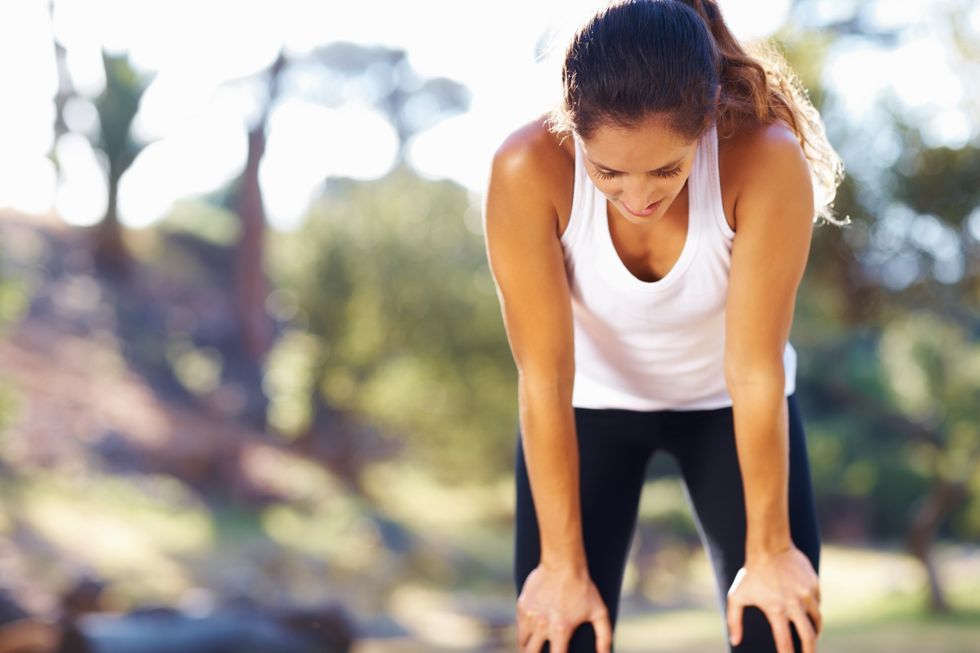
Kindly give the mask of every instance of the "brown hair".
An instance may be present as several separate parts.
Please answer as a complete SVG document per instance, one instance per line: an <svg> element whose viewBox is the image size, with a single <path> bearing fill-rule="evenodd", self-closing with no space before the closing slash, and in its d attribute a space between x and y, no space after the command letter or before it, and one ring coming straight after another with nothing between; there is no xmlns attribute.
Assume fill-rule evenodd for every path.
<svg viewBox="0 0 980 653"><path fill-rule="evenodd" d="M662 115L673 130L693 141L714 123L722 140L743 128L767 125L780 118L792 128L809 162L815 197L815 220L844 226L850 218L836 219L832 208L837 188L843 178L843 162L827 139L821 118L797 76L774 44L766 41L744 47L731 33L715 0L615 0L597 12L577 30L566 49L562 70L562 101L549 115L549 128L556 133L573 132L587 139L603 124L633 127L651 115Z"/></svg>

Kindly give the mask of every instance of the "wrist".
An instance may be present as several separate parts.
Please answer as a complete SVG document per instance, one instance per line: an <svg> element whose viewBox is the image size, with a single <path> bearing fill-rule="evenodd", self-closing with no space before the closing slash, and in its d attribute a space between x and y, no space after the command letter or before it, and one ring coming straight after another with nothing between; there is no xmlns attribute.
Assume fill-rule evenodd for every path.
<svg viewBox="0 0 980 653"><path fill-rule="evenodd" d="M788 533L782 533L778 534L769 534L761 536L749 536L746 540L746 550L769 552L782 550L788 547L792 544L791 538Z"/></svg>
<svg viewBox="0 0 980 653"><path fill-rule="evenodd" d="M752 560L763 559L783 553L793 548L793 544L788 535L784 537L770 537L766 539L747 541L746 546L746 562Z"/></svg>
<svg viewBox="0 0 980 653"><path fill-rule="evenodd" d="M542 553L539 566L551 573L557 573L574 576L589 576L587 561L583 553L575 554L550 554Z"/></svg>

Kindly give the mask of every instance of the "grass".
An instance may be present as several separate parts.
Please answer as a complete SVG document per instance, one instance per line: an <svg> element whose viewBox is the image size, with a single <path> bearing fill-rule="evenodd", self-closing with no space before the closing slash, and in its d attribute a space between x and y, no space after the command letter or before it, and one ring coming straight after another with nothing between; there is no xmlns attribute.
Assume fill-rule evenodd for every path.
<svg viewBox="0 0 980 653"><path fill-rule="evenodd" d="M927 612L924 579L915 561L902 551L824 545L821 562L821 583L825 629L817 642L820 653L862 653L885 651L892 653L977 653L980 649L980 575L972 572L973 549L940 545L937 550L941 573L948 579L947 597L954 611L947 615L932 615ZM720 653L727 650L723 616L713 604L693 609L650 610L634 605L622 605L615 639L617 653ZM416 621L407 610L398 616L413 632L413 638L367 640L358 644L354 653L412 653L468 650L513 651L514 629L508 626L499 636L500 647L475 647L472 623L444 615L437 619L433 616L460 595L447 588L441 597L434 591L399 603L412 605L427 618ZM691 582L704 583L707 559L693 560ZM500 596L500 605L514 606L510 597Z"/></svg>
<svg viewBox="0 0 980 653"><path fill-rule="evenodd" d="M438 582L404 582L369 602L364 600L379 575L400 578L405 570L391 567L398 559L378 557L376 537L353 503L331 493L313 492L312 512L286 505L254 513L234 509L211 511L177 484L165 478L112 478L34 470L28 477L0 479L5 510L0 510L0 536L11 535L19 523L78 564L92 567L119 583L129 596L178 597L187 587L235 573L264 581L266 588L285 585L314 594L325 587L340 588L338 566L346 565L352 582L343 593L349 605L363 604L367 614L385 613L413 634L399 639L364 639L354 653L404 653L470 650L513 651L514 631L507 621L514 604L509 578L511 523L503 513L510 499L507 486L477 489L458 497L440 494L410 474L386 474L374 479L390 490L387 512L402 520L421 514L425 521L410 525L431 540L426 547L449 567L467 558L485 563L442 575ZM926 612L925 578L921 565L904 551L888 548L848 547L824 543L820 571L825 629L819 641L820 652L977 653L980 649L980 547L942 543L933 552L953 613L936 617ZM649 608L649 604L630 602L639 581L634 578L622 606L616 635L617 653L718 653L725 650L723 617L714 602L712 570L703 551L677 567L678 573L645 597L661 607L681 591L692 600L686 608ZM492 616L503 624L495 646L487 643L482 619ZM657 558L652 573L657 576L671 558ZM457 547L467 555L458 559L450 555ZM328 567L311 565L319 559Z"/></svg>

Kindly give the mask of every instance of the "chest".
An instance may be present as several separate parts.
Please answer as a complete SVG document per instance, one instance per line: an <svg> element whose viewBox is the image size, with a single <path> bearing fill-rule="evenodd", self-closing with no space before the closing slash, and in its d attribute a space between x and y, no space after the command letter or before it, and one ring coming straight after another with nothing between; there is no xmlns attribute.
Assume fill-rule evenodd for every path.
<svg viewBox="0 0 980 653"><path fill-rule="evenodd" d="M607 202L605 215L610 239L621 264L638 280L646 282L656 282L662 280L679 261L689 235L689 199L686 185L665 213L652 228L644 229L631 224L618 214L618 210L611 202Z"/></svg>
<svg viewBox="0 0 980 653"><path fill-rule="evenodd" d="M688 236L690 199L686 188L679 194L667 209L662 219L650 229L637 228L622 217L615 206L607 202L605 215L608 225L609 236L622 265L638 280L646 282L660 281L674 268L681 256ZM735 231L735 201L739 179L735 173L737 164L735 152L719 148L718 163L722 203L725 220L730 228ZM566 204L559 207L559 234L566 230L571 211L571 186Z"/></svg>

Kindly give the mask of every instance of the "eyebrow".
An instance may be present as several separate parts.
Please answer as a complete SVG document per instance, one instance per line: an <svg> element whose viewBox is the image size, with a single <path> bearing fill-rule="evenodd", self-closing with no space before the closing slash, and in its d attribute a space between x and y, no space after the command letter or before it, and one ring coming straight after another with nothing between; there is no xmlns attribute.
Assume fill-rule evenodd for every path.
<svg viewBox="0 0 980 653"><path fill-rule="evenodd" d="M651 171L651 172L655 172L674 168L683 161L685 157L682 157L673 162ZM619 171L606 166L591 159L588 160L596 167L612 173L623 173Z"/></svg>

